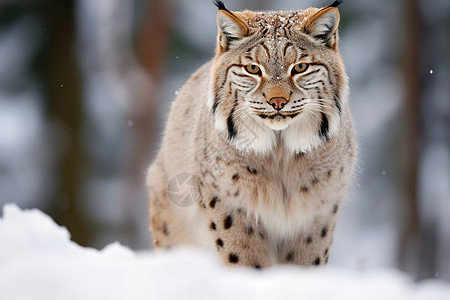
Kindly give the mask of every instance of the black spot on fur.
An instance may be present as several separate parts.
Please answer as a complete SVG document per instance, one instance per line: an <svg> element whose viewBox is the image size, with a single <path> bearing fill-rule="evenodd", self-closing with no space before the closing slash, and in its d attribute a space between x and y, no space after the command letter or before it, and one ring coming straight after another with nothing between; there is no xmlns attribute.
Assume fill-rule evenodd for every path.
<svg viewBox="0 0 450 300"><path fill-rule="evenodd" d="M213 198L209 204L209 205L211 208L215 208L215 206L218 200L219 200L217 196L213 197Z"/></svg>
<svg viewBox="0 0 450 300"><path fill-rule="evenodd" d="M341 103L338 97L335 97L335 104L340 114L342 112Z"/></svg>
<svg viewBox="0 0 450 300"><path fill-rule="evenodd" d="M228 135L229 140L231 140L235 137L237 133L237 129L236 129L232 116L232 112L228 117L227 121ZM234 113L234 110L233 111Z"/></svg>
<svg viewBox="0 0 450 300"><path fill-rule="evenodd" d="M327 171L327 177L330 178L331 178L332 174L332 170L331 169Z"/></svg>
<svg viewBox="0 0 450 300"><path fill-rule="evenodd" d="M321 115L321 123L319 133L321 137L328 141L330 140L329 133L329 124L327 116L322 112Z"/></svg>
<svg viewBox="0 0 450 300"><path fill-rule="evenodd" d="M232 226L233 220L231 215L228 215L224 221L224 229L228 229Z"/></svg>
<svg viewBox="0 0 450 300"><path fill-rule="evenodd" d="M324 226L321 231L321 236L322 238L326 237L328 230L327 226Z"/></svg>
<svg viewBox="0 0 450 300"><path fill-rule="evenodd" d="M301 151L297 153L296 152L295 157L296 159L300 159L304 157L306 153Z"/></svg>
<svg viewBox="0 0 450 300"><path fill-rule="evenodd" d="M224 243L221 239L217 239L216 241L216 245L219 247L223 247Z"/></svg>
<svg viewBox="0 0 450 300"><path fill-rule="evenodd" d="M254 267L256 269L261 269L261 266L259 264L255 264Z"/></svg>
<svg viewBox="0 0 450 300"><path fill-rule="evenodd" d="M311 182L313 186L314 185L315 185L319 183L319 179L316 177L314 177Z"/></svg>
<svg viewBox="0 0 450 300"><path fill-rule="evenodd" d="M241 191L237 190L234 195L234 197L238 197L240 192Z"/></svg>
<svg viewBox="0 0 450 300"><path fill-rule="evenodd" d="M237 106L238 102L237 93L237 89L235 95L235 100L234 105L227 119L228 138L230 141L234 139L234 138L237 134L237 129L234 122L233 117L233 115Z"/></svg>
<svg viewBox="0 0 450 300"><path fill-rule="evenodd" d="M341 175L344 171L344 167L341 167L340 170Z"/></svg>
<svg viewBox="0 0 450 300"><path fill-rule="evenodd" d="M229 262L234 263L235 263L239 262L239 258L236 254L232 253L230 253L229 256Z"/></svg>
<svg viewBox="0 0 450 300"><path fill-rule="evenodd" d="M232 176L232 180L236 180L234 181L239 180L240 176L238 173L236 173Z"/></svg>
<svg viewBox="0 0 450 300"><path fill-rule="evenodd" d="M333 214L336 214L338 211L339 207L336 203L333 208Z"/></svg>
<svg viewBox="0 0 450 300"><path fill-rule="evenodd" d="M308 187L304 185L301 187L301 192L308 192Z"/></svg>
<svg viewBox="0 0 450 300"><path fill-rule="evenodd" d="M307 238L307 242L306 240L307 244L313 243L312 242L312 238L313 237L309 236Z"/></svg>
<svg viewBox="0 0 450 300"><path fill-rule="evenodd" d="M288 261L292 261L294 257L294 251L291 251L287 254L286 259Z"/></svg>
<svg viewBox="0 0 450 300"><path fill-rule="evenodd" d="M259 235L261 239L265 239L265 237L264 233L260 232L259 231Z"/></svg>
<svg viewBox="0 0 450 300"><path fill-rule="evenodd" d="M324 251L324 256L326 256L328 254L329 250L329 248L326 248L325 253Z"/></svg>
<svg viewBox="0 0 450 300"><path fill-rule="evenodd" d="M216 95L214 99L213 105L212 108L212 113L215 114L217 110L217 108L219 104L219 97Z"/></svg>
<svg viewBox="0 0 450 300"><path fill-rule="evenodd" d="M253 234L253 227L252 226L248 226L245 231L246 233L246 234L250 235Z"/></svg>
<svg viewBox="0 0 450 300"><path fill-rule="evenodd" d="M210 227L212 230L216 230L216 224L213 222L211 222Z"/></svg>
<svg viewBox="0 0 450 300"><path fill-rule="evenodd" d="M314 264L315 265L319 265L321 260L320 259L318 256L314 261L313 265Z"/></svg>
<svg viewBox="0 0 450 300"><path fill-rule="evenodd" d="M257 172L257 170L255 169L253 169L248 166L247 167L248 172L252 174L256 174Z"/></svg>
<svg viewBox="0 0 450 300"><path fill-rule="evenodd" d="M165 236L169 236L170 234L167 224L164 222L163 225L163 233Z"/></svg>

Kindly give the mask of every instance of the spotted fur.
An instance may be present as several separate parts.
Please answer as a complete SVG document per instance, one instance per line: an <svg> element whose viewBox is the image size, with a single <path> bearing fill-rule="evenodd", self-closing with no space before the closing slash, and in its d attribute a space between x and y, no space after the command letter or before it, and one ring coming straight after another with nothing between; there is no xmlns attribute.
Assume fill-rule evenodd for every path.
<svg viewBox="0 0 450 300"><path fill-rule="evenodd" d="M338 45L339 0L327 7L285 12L229 11L221 1L216 1L218 31L216 57L192 75L172 105L161 149L149 172L148 183L150 190L150 218L155 247L161 248L184 244L207 247L218 253L226 264L247 266L258 269L277 263L316 265L327 263L338 211L352 177L356 148L353 124L347 102L348 82ZM192 206L180 206L170 196L170 182L180 174L190 174Z"/></svg>

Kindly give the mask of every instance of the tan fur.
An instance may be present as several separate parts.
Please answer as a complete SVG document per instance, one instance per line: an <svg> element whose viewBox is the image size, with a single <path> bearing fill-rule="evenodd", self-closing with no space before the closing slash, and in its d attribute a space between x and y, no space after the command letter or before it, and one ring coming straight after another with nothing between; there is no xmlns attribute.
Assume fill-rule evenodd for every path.
<svg viewBox="0 0 450 300"><path fill-rule="evenodd" d="M232 12L221 9L218 14L219 31L217 52L214 60L204 65L191 76L172 105L161 149L148 174L148 183L150 190L150 218L155 247L162 248L185 244L216 249L225 263L261 268L277 263L316 265L327 262L338 210L351 180L356 156L356 148L353 125L347 101L347 79L343 63L337 48L337 24L320 27L323 22L336 22L337 8L328 7L321 10L315 8L294 12ZM181 205L170 198L169 182L181 174L192 175L193 205ZM267 102L274 97L284 97L288 102L279 115ZM294 74L290 72L297 63L309 63L309 68L302 74ZM259 75L246 73L244 65L255 64L262 70ZM334 27L323 36L323 28ZM311 32L319 32L321 36L311 36Z"/></svg>

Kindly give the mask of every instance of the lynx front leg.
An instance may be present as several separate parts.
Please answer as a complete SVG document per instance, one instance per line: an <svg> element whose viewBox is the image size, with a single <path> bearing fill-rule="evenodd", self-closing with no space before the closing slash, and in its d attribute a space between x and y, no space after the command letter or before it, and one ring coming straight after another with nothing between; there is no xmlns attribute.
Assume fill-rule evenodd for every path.
<svg viewBox="0 0 450 300"><path fill-rule="evenodd" d="M252 267L258 269L268 267L271 265L269 250L269 244L266 232L261 225L257 224L256 220L241 209L232 209L226 205L226 199L221 199L217 196L213 196L200 204L205 219L214 238L217 249L223 261L229 265L239 265Z"/></svg>
<svg viewBox="0 0 450 300"><path fill-rule="evenodd" d="M302 265L320 265L328 263L329 254L333 238L336 221L336 215L338 208L336 204L328 216L317 217L311 227L297 236L296 238L284 242L279 253L279 261L282 263L288 263Z"/></svg>

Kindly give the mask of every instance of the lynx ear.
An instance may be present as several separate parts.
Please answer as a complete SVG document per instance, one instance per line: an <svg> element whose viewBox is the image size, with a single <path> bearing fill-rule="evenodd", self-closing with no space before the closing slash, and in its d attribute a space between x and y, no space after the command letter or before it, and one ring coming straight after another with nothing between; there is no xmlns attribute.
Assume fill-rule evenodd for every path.
<svg viewBox="0 0 450 300"><path fill-rule="evenodd" d="M215 4L219 10L217 14L217 23L219 31L219 45L222 51L224 52L228 50L233 42L241 39L247 35L248 30L245 24L238 18L237 14L232 12L225 8L224 4L220 1L216 1Z"/></svg>
<svg viewBox="0 0 450 300"><path fill-rule="evenodd" d="M307 34L308 34L321 43L332 49L336 49L337 43L337 31L340 19L340 15L337 6L343 2L341 1L335 1L334 3L327 7L321 9L311 17L308 21L305 26L305 30Z"/></svg>

